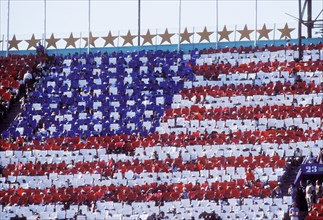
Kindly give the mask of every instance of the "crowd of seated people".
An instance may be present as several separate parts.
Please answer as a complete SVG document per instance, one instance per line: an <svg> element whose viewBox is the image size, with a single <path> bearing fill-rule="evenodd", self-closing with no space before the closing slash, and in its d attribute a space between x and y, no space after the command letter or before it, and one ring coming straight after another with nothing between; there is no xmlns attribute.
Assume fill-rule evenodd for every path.
<svg viewBox="0 0 323 220"><path fill-rule="evenodd" d="M123 79L123 83L120 84L120 82L116 82L113 74L114 73L110 74L112 79L110 81L109 77L109 82L102 82L102 79L96 75L104 73L102 70L104 64L102 64L102 63L104 59L104 55L102 55L100 67L101 72L97 71L97 72L90 68L95 68L95 66L91 66L88 71L92 72L94 76L90 76L91 79L84 78L84 67L81 66L83 66L90 65L86 62L94 63L92 62L96 63L95 59L89 59L87 60L81 57L80 59L81 61L76 62L75 65L78 65L78 69L75 71L76 75L73 70L68 70L73 72L73 74L68 74L69 77L74 77L73 79L75 80L75 75L79 78L76 78L80 81L77 83L83 83L87 84L88 82L88 85L81 85L83 86L75 85L69 85L70 81L64 75L64 68L60 68L60 70L56 70L52 73L60 74L61 76L57 78L56 77L57 82L51 82L47 76L48 84L47 82L48 89L47 89L41 93L45 93L41 97L48 100L44 102L53 102L54 99L57 103L57 94L56 97L52 93L52 87L57 84L58 87L60 87L60 92L62 92L65 94L63 96L64 102L60 104L64 107L63 105L74 103L77 101L81 101L84 103L88 104L88 101L86 97L82 98L82 100L76 100L75 96L76 97L81 95L84 96L88 96L92 97L93 94L94 96L94 100L90 100L89 103L90 107L92 107L92 111L89 111L89 109L84 109L85 107L81 105L81 106L77 107L80 108L83 112L86 111L85 113L91 113L98 112L98 117L100 117L101 116L100 111L104 110L109 111L113 111L113 119L109 118L111 124L118 124L116 127L113 125L113 130L117 128L121 125L124 124L128 124L130 120L124 121L125 120L120 121L120 118L126 118L123 116L128 116L128 119L130 114L128 112L132 110L131 105L129 110L129 108L124 108L125 104L128 107L132 104L134 100L138 101L137 97L132 94L129 93L131 93L137 89L141 89L139 88L133 88L130 84L130 88L127 84L131 81L134 85L134 82L132 82L133 78L133 74L126 74L127 70L130 71L134 71L134 69L138 69L138 65L137 67L133 64L132 63L133 60L129 60L129 65L126 60L125 62L124 59L125 55L123 53L122 59L117 58L118 62L118 64L115 59L114 61L114 65L112 60L111 63L107 62L106 64L109 63L109 66L105 65L104 68L107 68L107 72L111 73L111 71L115 71L115 66L121 63L122 63L122 68L120 64L118 68L121 68L123 72L124 70L126 75L124 77L129 79ZM314 84L308 83L301 83L295 82L297 83L293 84L292 88L294 91L296 86L296 92L302 92L304 89L308 92L304 93L307 94L311 90L314 94L314 90L318 92L320 89L319 85L316 85L316 81ZM285 84L281 85L278 83L273 86L275 88L268 89L268 93L266 94L271 94L271 91L275 92L275 94L279 94L282 90L278 88L284 87L282 88L286 90L286 94L287 92L290 86L290 85ZM36 119L36 125L35 122L29 122L29 124L22 124L22 127L28 128L31 127L28 130L29 133L34 131L36 126L37 127L43 127L42 123L38 126L39 120ZM145 100L139 100L144 103L143 104L140 108L142 108L140 110L136 109L133 110L136 110L141 111L141 115L143 113L142 111L144 107L147 109L147 107L145 103L149 103L148 104L148 109L150 105L155 103L150 103L148 102L155 101L155 100L151 100L151 97L145 97ZM42 109L33 109L38 106L37 105L33 106L29 106L30 110L30 111L37 110L34 112L37 116L41 113L46 114L46 112ZM74 115L76 111L81 111L78 109L69 109L63 110L65 109L57 111L60 114L65 113L69 110L70 114ZM137 128L133 128L133 124L128 127L127 125L126 131L120 131L115 133L119 133L128 132L130 133L134 131L136 133ZM118 86L124 88L126 85L126 89L122 91L115 90L115 88L109 88L109 91L107 91L107 84L110 87L111 83L114 83L113 87L116 86L118 89ZM125 100L128 102L122 103L118 102L118 99L120 99L119 95L123 96L127 95L129 98L129 100ZM146 85L147 82L151 82L152 79L147 76L148 74L145 76L144 74L140 80L144 80ZM156 66L156 64L161 64L159 59L155 59L153 63L149 62L147 66L151 65L152 66ZM177 81L173 82L177 85L176 89L182 87L182 82L180 81ZM50 126L45 124L45 128L42 129L46 131L43 131L42 135L47 135L46 132ZM108 106L98 106L104 102L108 102L106 101L113 102ZM149 86L145 85L144 84L145 93L154 88L150 88ZM105 94L109 94L112 99L113 100L106 100L107 98L103 99ZM174 54L169 60L171 60L170 65L177 58ZM158 96L164 96L167 94L158 94L152 99L156 98L156 103L157 102L157 98L162 98ZM158 75L152 76L155 77L161 76L159 72L160 68L154 73ZM88 123L88 120L83 121L79 122L79 126L80 126L85 123L89 124ZM169 101L171 97L170 95L168 99L166 96L166 106L169 105ZM207 88L204 90L209 91L213 91L217 88ZM75 90L73 91L66 91L66 89L70 87L71 87ZM34 103L35 101L32 97L27 101ZM157 87L158 87L161 82L155 82L155 88ZM35 91L34 96L36 96L40 95L39 91ZM200 97L204 94L199 94L196 101L199 101ZM151 72L157 69L150 68L148 72L152 73ZM55 59L57 60L61 60L57 63L61 63L65 62L60 59ZM102 89L106 89L106 92L101 94ZM169 73L174 75L174 71L172 69ZM149 131L145 131L145 135L146 134L150 132L154 132L151 130ZM160 117L161 112L157 112L157 116ZM321 67L315 65L315 69L316 68L320 69ZM68 80L62 85L61 84L64 80ZM49 117L53 117L55 116L56 121L57 119L56 114L52 116ZM89 87L91 84L91 89L87 89L86 87ZM229 97L230 97L230 92L227 92ZM270 82L268 86L269 88L271 87ZM163 71L165 72L165 67L163 67ZM175 74L181 73L181 71L179 71ZM248 87L246 86L245 90L248 90ZM72 66L70 69L76 68ZM153 115L149 114L149 116L156 116L154 115ZM120 109L123 114L120 114ZM50 129L55 131L55 128ZM161 91L158 91L161 93L165 90ZM59 118L61 118L64 116L59 116ZM81 136L83 134L77 133ZM105 58L108 60L111 58ZM186 76L182 74L182 76L180 77ZM62 119L58 119L58 120L62 121ZM20 135L17 132L16 135ZM69 63L72 65L73 62ZM217 94L212 94L213 96ZM119 115L116 113L119 112ZM84 117L88 117L86 116L81 116ZM138 60L140 60L139 56ZM125 64L123 63L127 63L127 65ZM82 67L82 71L81 69L80 67ZM130 80L129 82L126 80ZM92 81L96 81L95 83ZM53 105L51 105L51 109ZM168 84L169 82L165 83ZM136 113L135 111L132 112ZM127 77L130 76L130 78ZM154 96L154 94L151 95ZM72 58L75 59L77 58ZM130 68L127 67L132 67ZM257 75L259 74L258 72ZM173 76L172 79L173 81ZM98 87L97 89L95 88ZM243 94L246 95L248 94ZM139 117L134 117L137 118ZM131 119L134 120L136 119ZM155 125L157 124L152 124ZM109 68L110 65L110 69Z"/></svg>
<svg viewBox="0 0 323 220"><path fill-rule="evenodd" d="M31 71L34 67L36 63L36 59L35 55L10 55L7 57L0 57L0 114L1 120L5 115L11 107L12 103L18 96L20 92L21 88L21 84L23 84L23 79L26 72Z"/></svg>
<svg viewBox="0 0 323 220"><path fill-rule="evenodd" d="M188 54L165 51L151 51L79 54L50 57L50 61L41 62L32 74L33 84L29 87L22 106L23 110L7 131L2 134L1 147L4 152L0 154L2 167L1 190L1 204L17 210L14 204L42 206L49 209L48 213L82 215L81 208L73 209L74 205L88 207L82 210L87 217L93 214L106 215L107 204L116 204L112 216L123 215L122 207L128 215L136 214L137 207L149 204L148 213L164 213L171 218L185 214L186 209L198 216L208 211L207 205L197 208L195 201L206 202L220 213L221 218L237 218L238 212L244 217L259 219L281 218L291 204L290 197L283 197L279 182L284 174L286 166L285 156L292 155L297 146L301 148L303 156L316 151L322 142L321 115L321 91L322 63L317 60L316 51L308 62L283 61L294 58L291 51L272 53L264 50L260 52L246 49L244 53L232 51L230 55L201 53L195 50ZM262 57L273 61L265 72ZM50 209L53 204L65 203L66 207ZM205 72L206 68L216 78L211 78ZM178 205L176 211L171 211L174 204ZM231 56L237 60L231 65Z"/></svg>
<svg viewBox="0 0 323 220"><path fill-rule="evenodd" d="M237 48L238 47L227 47L215 49L216 48L205 48L201 50L198 51L200 55L204 54L223 53L229 53L227 52L234 53L246 53L244 54L259 52L267 52L267 51L271 52L275 52L284 50L291 51L289 50L297 51L298 49L298 45L287 42L286 45L273 45L275 44L270 45L264 44L265 45L261 47L255 46L257 47L251 46L246 46L248 47L241 46ZM323 46L323 42L318 42L320 43L309 43L308 45L304 44L302 45L302 49L305 50L311 51L316 50L320 50Z"/></svg>

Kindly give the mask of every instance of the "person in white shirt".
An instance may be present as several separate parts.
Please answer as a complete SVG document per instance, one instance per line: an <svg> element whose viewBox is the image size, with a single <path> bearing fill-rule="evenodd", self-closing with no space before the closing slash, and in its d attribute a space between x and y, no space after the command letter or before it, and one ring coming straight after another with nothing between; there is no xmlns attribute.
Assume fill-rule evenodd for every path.
<svg viewBox="0 0 323 220"><path fill-rule="evenodd" d="M23 82L27 89L28 88L31 86L33 80L33 76L30 71L28 71L24 74L23 78Z"/></svg>

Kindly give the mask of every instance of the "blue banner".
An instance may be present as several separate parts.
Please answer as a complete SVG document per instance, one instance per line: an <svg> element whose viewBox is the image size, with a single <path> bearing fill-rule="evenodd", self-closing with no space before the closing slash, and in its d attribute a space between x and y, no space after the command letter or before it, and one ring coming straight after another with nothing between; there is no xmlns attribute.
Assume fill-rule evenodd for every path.
<svg viewBox="0 0 323 220"><path fill-rule="evenodd" d="M307 175L311 174L315 175L319 174L323 174L323 164L302 164L301 167L302 174L307 174Z"/></svg>

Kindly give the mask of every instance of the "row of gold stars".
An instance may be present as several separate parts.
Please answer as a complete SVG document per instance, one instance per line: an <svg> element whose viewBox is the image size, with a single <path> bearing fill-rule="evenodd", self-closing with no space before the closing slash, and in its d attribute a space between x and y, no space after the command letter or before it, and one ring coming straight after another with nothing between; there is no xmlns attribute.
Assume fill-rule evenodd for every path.
<svg viewBox="0 0 323 220"><path fill-rule="evenodd" d="M158 35L156 34L151 34L149 28L146 34L141 36L143 39L142 45L148 44L153 45L153 39ZM203 41L210 42L210 37L214 32L209 32L205 26L203 32L196 32L200 37L199 44ZM255 31L248 28L246 24L242 30L237 30L240 34L240 41L246 38L246 39L250 40L250 34ZM225 40L230 41L229 35L233 33L233 30L228 30L226 26L224 26L222 31L217 32L220 36L219 41ZM291 32L296 28L289 28L287 22L283 29L278 29L281 33L280 39L284 38L291 38ZM80 39L74 37L72 32L68 38L62 38L66 43L65 48L71 47L76 48L75 43ZM269 33L274 29L268 29L264 23L262 29L256 31L259 33L258 41L263 38L269 39ZM158 34L162 38L160 44L167 42L171 44L171 39L176 33L169 33L167 27L163 34ZM191 43L190 39L194 32L188 32L188 28L185 28L184 32L180 34L180 43L186 42ZM130 29L127 34L128 35L120 36L124 41L122 46L129 44L133 46L133 41L137 36L131 34ZM114 41L119 37L112 35L110 30L107 36L102 38L105 42L103 47L105 47L110 44L110 45L115 46ZM46 48L53 47L57 49L56 43L61 39L54 37L54 34L51 34L50 38L46 40L47 44ZM27 50L37 47L37 43L41 39L36 39L34 33L30 40L25 40L28 44ZM18 44L23 40L17 40L15 34L12 39L13 40L9 40L9 50L13 48L19 49ZM90 33L90 45L95 47L95 41L100 37L93 37L92 33ZM88 37L81 38L86 42L84 47L87 47L89 42Z"/></svg>

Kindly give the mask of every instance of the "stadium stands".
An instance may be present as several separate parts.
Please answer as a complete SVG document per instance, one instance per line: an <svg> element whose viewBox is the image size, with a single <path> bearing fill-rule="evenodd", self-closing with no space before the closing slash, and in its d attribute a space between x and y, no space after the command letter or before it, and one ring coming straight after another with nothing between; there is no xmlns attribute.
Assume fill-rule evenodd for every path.
<svg viewBox="0 0 323 220"><path fill-rule="evenodd" d="M292 197L274 193L286 173L288 157L293 157L296 149L300 149L303 157L311 153L318 155L323 144L322 135L322 80L323 66L320 52L323 47L319 45L309 45L304 61L295 61L298 52L291 46L284 47L244 48L224 48L220 50L194 50L189 53L181 53L166 51L143 51L68 55L64 57L59 56L38 75L33 89L25 99L22 111L8 129L2 133L0 159L2 174L0 181L0 219L25 216L29 219L69 219L145 219L154 214L187 219L193 216L197 219L204 213L216 214L223 219L283 219L292 203Z"/></svg>

